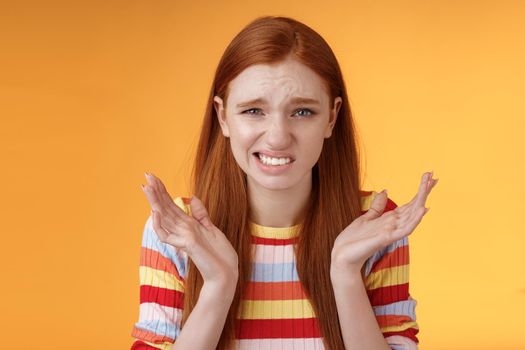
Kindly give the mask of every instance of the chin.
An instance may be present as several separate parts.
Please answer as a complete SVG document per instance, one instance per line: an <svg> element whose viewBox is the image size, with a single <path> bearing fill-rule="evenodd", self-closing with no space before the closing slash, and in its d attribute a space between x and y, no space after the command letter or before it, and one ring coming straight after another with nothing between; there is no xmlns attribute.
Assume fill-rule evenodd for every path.
<svg viewBox="0 0 525 350"><path fill-rule="evenodd" d="M253 176L249 176L250 180L251 181L258 186L264 188L268 190L272 190L276 191L288 189L296 185L290 181L290 179L283 177L267 178L261 179Z"/></svg>

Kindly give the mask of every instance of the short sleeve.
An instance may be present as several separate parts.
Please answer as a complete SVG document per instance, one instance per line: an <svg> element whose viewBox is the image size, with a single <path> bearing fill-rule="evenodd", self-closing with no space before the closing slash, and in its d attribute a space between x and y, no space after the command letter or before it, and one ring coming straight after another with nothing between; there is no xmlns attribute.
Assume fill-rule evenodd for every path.
<svg viewBox="0 0 525 350"><path fill-rule="evenodd" d="M139 279L140 283L140 303L139 318L132 328L131 336L135 338L130 350L145 350L158 349L169 350L180 332L184 297L184 278L186 270L187 260L186 254L171 245L161 242L153 228L151 215L149 216L144 226L140 251ZM186 198L178 197L173 201L188 214L190 209L186 206Z"/></svg>
<svg viewBox="0 0 525 350"><path fill-rule="evenodd" d="M393 350L418 350L419 339L415 335L420 331L416 319L415 309L417 302L411 296L409 292L409 247L408 236L406 236L373 254L366 262L364 267L365 285L374 313L385 339ZM384 212L395 209L397 205L389 198ZM372 196L378 193L374 191Z"/></svg>

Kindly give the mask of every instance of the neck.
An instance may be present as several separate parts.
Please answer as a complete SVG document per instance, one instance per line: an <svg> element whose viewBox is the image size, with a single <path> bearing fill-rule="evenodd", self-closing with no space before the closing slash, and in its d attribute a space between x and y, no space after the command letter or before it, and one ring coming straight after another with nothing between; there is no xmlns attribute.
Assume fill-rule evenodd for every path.
<svg viewBox="0 0 525 350"><path fill-rule="evenodd" d="M247 181L249 196L249 202L252 215L251 220L260 225L272 227L288 227L293 226L302 222L304 213L309 200L312 184L311 171L303 179L293 187L282 190L271 190L263 187L248 178Z"/></svg>

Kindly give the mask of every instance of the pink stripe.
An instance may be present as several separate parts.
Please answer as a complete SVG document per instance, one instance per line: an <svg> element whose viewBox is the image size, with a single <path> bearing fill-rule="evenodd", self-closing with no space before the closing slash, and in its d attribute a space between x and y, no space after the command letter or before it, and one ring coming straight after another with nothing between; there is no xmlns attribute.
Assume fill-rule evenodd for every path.
<svg viewBox="0 0 525 350"><path fill-rule="evenodd" d="M264 263L269 264L273 263L277 264L284 263L290 263L294 262L294 256L293 245L279 245L275 246L269 245L264 245L254 244L255 254L254 263Z"/></svg>
<svg viewBox="0 0 525 350"><path fill-rule="evenodd" d="M237 340L237 350L275 350L290 349L313 350L325 350L324 345L321 338L300 338L296 339L247 339Z"/></svg>
<svg viewBox="0 0 525 350"><path fill-rule="evenodd" d="M161 320L162 322L166 322L176 324L181 321L182 317L182 310L176 308L165 306L155 303L141 303L140 306L140 321L151 320Z"/></svg>

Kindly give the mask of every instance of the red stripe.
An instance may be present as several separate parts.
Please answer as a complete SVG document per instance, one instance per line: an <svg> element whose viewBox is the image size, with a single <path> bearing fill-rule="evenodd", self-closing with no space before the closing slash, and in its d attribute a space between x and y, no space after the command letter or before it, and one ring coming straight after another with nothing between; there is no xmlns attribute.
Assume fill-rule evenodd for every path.
<svg viewBox="0 0 525 350"><path fill-rule="evenodd" d="M397 248L381 257L381 259L377 261L371 269L371 273L382 269L399 266L405 265L409 265L409 249L408 245L397 247Z"/></svg>
<svg viewBox="0 0 525 350"><path fill-rule="evenodd" d="M407 322L411 322L412 320L409 316L405 315L378 315L377 314L376 319L378 323L381 328L392 326L400 326Z"/></svg>
<svg viewBox="0 0 525 350"><path fill-rule="evenodd" d="M132 350L158 350L158 348L151 346L148 344L140 340L136 340L132 345L133 346L129 349Z"/></svg>
<svg viewBox="0 0 525 350"><path fill-rule="evenodd" d="M370 290L367 290L367 294L372 306L384 305L400 301L407 300L409 295L409 283L383 287Z"/></svg>
<svg viewBox="0 0 525 350"><path fill-rule="evenodd" d="M163 306L173 307L183 309L183 302L184 294L178 291L169 289L156 287L148 285L140 285L140 303L157 303Z"/></svg>
<svg viewBox="0 0 525 350"><path fill-rule="evenodd" d="M137 328L135 325L132 329L131 336L135 338L144 340L149 342L156 343L161 343L165 342L174 343L175 339L163 335L159 335L149 331Z"/></svg>
<svg viewBox="0 0 525 350"><path fill-rule="evenodd" d="M383 335L385 338L389 336L398 335L407 337L413 340L414 342L419 343L419 341L417 337L416 338L416 334L418 334L419 330L414 328L409 328L405 330L397 332L387 332L383 333Z"/></svg>
<svg viewBox="0 0 525 350"><path fill-rule="evenodd" d="M298 319L258 319L254 320L248 319L237 320L236 325L236 335L237 339L241 339L292 338L317 338L321 336L317 319L313 318L302 318Z"/></svg>
<svg viewBox="0 0 525 350"><path fill-rule="evenodd" d="M387 196L387 202L384 210L384 214L386 212L394 209L397 208L397 204L389 198Z"/></svg>
<svg viewBox="0 0 525 350"><path fill-rule="evenodd" d="M297 242L298 237L295 237L286 239L266 238L261 237L252 235L252 243L256 244L267 245L277 245L275 246L284 245L288 245L293 244Z"/></svg>
<svg viewBox="0 0 525 350"><path fill-rule="evenodd" d="M158 270L165 271L174 275L179 281L183 281L177 269L173 262L169 259L160 254L159 252L145 247L141 247L140 256L140 265L150 267Z"/></svg>
<svg viewBox="0 0 525 350"><path fill-rule="evenodd" d="M307 297L300 281L274 282L253 282L249 281L245 289L245 293L242 299L251 300L288 300L307 299Z"/></svg>

